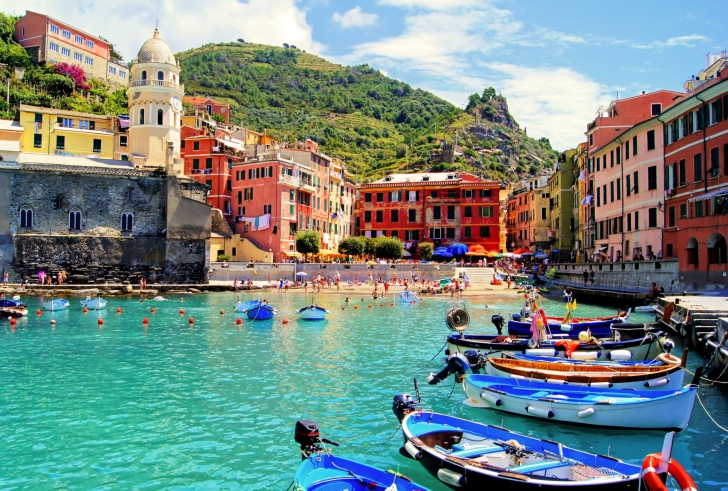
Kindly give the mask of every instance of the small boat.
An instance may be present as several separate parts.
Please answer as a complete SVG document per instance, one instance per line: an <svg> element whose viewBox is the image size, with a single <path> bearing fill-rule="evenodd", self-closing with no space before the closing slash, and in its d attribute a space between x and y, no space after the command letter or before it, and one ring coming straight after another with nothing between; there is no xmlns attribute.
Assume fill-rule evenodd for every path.
<svg viewBox="0 0 728 491"><path fill-rule="evenodd" d="M299 315L300 320L312 321L325 320L326 316L331 312L327 310L314 304L309 305L309 306L302 308L297 311Z"/></svg>
<svg viewBox="0 0 728 491"><path fill-rule="evenodd" d="M17 307L0 307L0 318L14 318L26 316L29 312L25 306L19 306Z"/></svg>
<svg viewBox="0 0 728 491"><path fill-rule="evenodd" d="M429 491L425 487L413 482L409 478L393 471L385 471L351 460L331 455L325 443L338 447L338 443L319 437L318 427L315 422L308 420L301 420L296 423L295 441L300 444L303 460L296 471L293 482L293 489L300 491Z"/></svg>
<svg viewBox="0 0 728 491"><path fill-rule="evenodd" d="M169 299L165 297L161 296L156 296L152 299L155 301L168 301Z"/></svg>
<svg viewBox="0 0 728 491"><path fill-rule="evenodd" d="M413 292L409 290L399 292L399 299L400 303L405 304L416 303L421 302L421 299Z"/></svg>
<svg viewBox="0 0 728 491"><path fill-rule="evenodd" d="M634 308L635 312L653 313L656 312L655 305L642 305Z"/></svg>
<svg viewBox="0 0 728 491"><path fill-rule="evenodd" d="M233 306L233 308L236 312L243 313L246 309L251 308L261 302L259 301L261 300L248 300L246 301L237 301Z"/></svg>
<svg viewBox="0 0 728 491"><path fill-rule="evenodd" d="M554 363L560 363L572 365L594 365L607 367L634 366L657 367L667 365L659 357L655 359L645 360L583 360L564 358L535 356L516 353L505 353L502 357L532 361L544 361Z"/></svg>
<svg viewBox="0 0 728 491"><path fill-rule="evenodd" d="M86 299L80 301L80 306L86 308L89 310L99 310L105 308L107 304L107 300L100 297L91 298L90 296L87 296Z"/></svg>
<svg viewBox="0 0 728 491"><path fill-rule="evenodd" d="M55 299L45 302L43 305L44 310L54 311L63 310L68 308L70 304L66 299L59 298Z"/></svg>
<svg viewBox="0 0 728 491"><path fill-rule="evenodd" d="M707 378L718 380L719 379L724 379L728 370L728 319L721 317L718 321L716 329L711 334L707 336L706 345L707 352L712 352L706 371Z"/></svg>
<svg viewBox="0 0 728 491"><path fill-rule="evenodd" d="M571 322L563 324L559 321L550 319L546 328L546 333L553 332L559 333L564 332L570 334L570 337L578 337L578 333L589 330L593 336L600 337L609 336L611 333L611 325L622 322L619 318L612 318L607 320L603 320L576 322ZM507 326L509 335L524 336L531 336L531 321L526 322L515 320L508 320Z"/></svg>
<svg viewBox="0 0 728 491"><path fill-rule="evenodd" d="M491 408L508 413L574 424L603 427L683 431L688 425L696 396L697 385L690 385L678 390L628 390L555 384L522 379L515 379L473 374L465 377L464 388L467 397L466 404L475 407ZM697 370L698 375L702 374L702 369ZM699 376L693 382L699 382Z"/></svg>
<svg viewBox="0 0 728 491"><path fill-rule="evenodd" d="M450 487L473 491L490 489L514 491L601 490L639 490L641 468L610 456L594 454L568 447L560 443L519 434L498 426L488 425L417 408L418 401L414 401L408 393L394 396L393 410L401 422L405 443L401 453L420 462L428 472Z"/></svg>
<svg viewBox="0 0 728 491"><path fill-rule="evenodd" d="M15 298L12 299L0 298L0 308L8 308L27 307L27 305L21 301L20 301L19 297Z"/></svg>
<svg viewBox="0 0 728 491"><path fill-rule="evenodd" d="M255 303L242 311L247 315L249 319L254 320L267 320L272 318L276 313L277 315L277 310L268 304L263 302L259 300L255 300Z"/></svg>

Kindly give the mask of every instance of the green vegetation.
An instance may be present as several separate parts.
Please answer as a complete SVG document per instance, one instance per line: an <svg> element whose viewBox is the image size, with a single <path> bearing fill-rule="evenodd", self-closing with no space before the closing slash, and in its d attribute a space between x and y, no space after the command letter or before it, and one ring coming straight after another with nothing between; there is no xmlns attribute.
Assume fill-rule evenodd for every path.
<svg viewBox="0 0 728 491"><path fill-rule="evenodd" d="M434 245L429 242L420 242L418 245L418 252L421 259L427 260L431 260L434 250Z"/></svg>
<svg viewBox="0 0 728 491"><path fill-rule="evenodd" d="M404 243L396 237L381 236L373 240L376 242L375 253L378 258L385 259L396 260L403 257L404 249Z"/></svg>
<svg viewBox="0 0 728 491"><path fill-rule="evenodd" d="M217 260L218 262L231 261L231 256L223 253L219 253L217 257Z"/></svg>
<svg viewBox="0 0 728 491"><path fill-rule="evenodd" d="M366 243L359 237L347 237L340 242L338 248L338 252L345 255L360 256L364 253Z"/></svg>
<svg viewBox="0 0 728 491"><path fill-rule="evenodd" d="M296 235L296 251L304 255L313 254L318 254L320 251L321 236L318 232L311 230L298 231Z"/></svg>

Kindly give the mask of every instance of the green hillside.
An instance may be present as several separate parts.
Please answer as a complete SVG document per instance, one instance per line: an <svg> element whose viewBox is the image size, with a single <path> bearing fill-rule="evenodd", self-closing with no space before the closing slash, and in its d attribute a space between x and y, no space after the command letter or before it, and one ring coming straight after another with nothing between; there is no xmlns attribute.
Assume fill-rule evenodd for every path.
<svg viewBox="0 0 728 491"><path fill-rule="evenodd" d="M232 122L260 131L265 129L282 141L292 141L310 136L320 144L324 152L344 159L349 169L361 180L377 178L394 171L439 170L464 169L500 180L512 180L516 169L523 174L535 174L552 167L557 156L546 141L537 141L526 136L507 112L505 98L496 96L491 102L481 100L464 112L433 94L387 77L367 65L348 67L333 64L319 57L292 47L278 47L239 42L207 45L178 54L182 69L182 79L187 93L213 97L231 104ZM460 151L454 163L432 164L430 154L438 151L442 142L453 142L457 139ZM482 116L477 112L483 104L497 106L496 110ZM485 125L492 131L482 131Z"/></svg>

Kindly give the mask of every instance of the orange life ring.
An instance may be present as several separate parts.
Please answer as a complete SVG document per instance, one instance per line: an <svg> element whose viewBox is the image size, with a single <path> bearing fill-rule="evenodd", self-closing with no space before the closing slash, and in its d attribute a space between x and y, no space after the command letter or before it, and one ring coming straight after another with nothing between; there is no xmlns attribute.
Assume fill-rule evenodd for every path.
<svg viewBox="0 0 728 491"><path fill-rule="evenodd" d="M671 354L665 353L660 353L657 358L664 364L667 365L680 365L682 362L681 358L678 357Z"/></svg>
<svg viewBox="0 0 728 491"><path fill-rule="evenodd" d="M668 489L659 476L656 469L661 462L661 455L658 453L654 453L647 456L644 460L642 466L642 477L649 491L668 491ZM679 485L681 490L686 491L698 491L695 483L691 477L679 463L672 458L668 465L667 472L676 480Z"/></svg>

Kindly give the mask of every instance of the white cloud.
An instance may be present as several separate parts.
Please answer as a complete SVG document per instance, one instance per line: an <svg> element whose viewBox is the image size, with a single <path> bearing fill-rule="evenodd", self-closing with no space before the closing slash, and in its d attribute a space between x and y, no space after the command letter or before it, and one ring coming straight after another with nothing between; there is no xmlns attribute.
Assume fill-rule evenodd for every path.
<svg viewBox="0 0 728 491"><path fill-rule="evenodd" d="M324 52L325 46L313 40L312 29L306 19L306 12L296 6L296 0L218 0L214 2L198 2L191 0L183 0L152 2L145 0L129 0L122 2L99 2L91 0L83 0L71 2L59 2L55 0L1 0L3 12L22 15L26 9L46 14L94 35L100 35L110 40L127 60L132 60L145 40L151 37L158 19L161 36L170 46L173 51L178 52L212 42L234 41L239 38L252 42L277 45L287 42L307 51L317 53Z"/></svg>
<svg viewBox="0 0 728 491"><path fill-rule="evenodd" d="M660 40L649 43L638 43L626 40L620 40L614 41L610 44L628 45L627 46L637 49L656 49L661 48L684 47L691 48L696 47L696 43L709 41L710 38L702 35L693 34L684 36L672 37L665 41Z"/></svg>
<svg viewBox="0 0 728 491"><path fill-rule="evenodd" d="M412 8L421 8L429 10L450 10L454 8L465 7L472 7L481 6L486 2L483 0L379 0L379 4L399 7Z"/></svg>
<svg viewBox="0 0 728 491"><path fill-rule="evenodd" d="M333 13L333 20L338 23L344 28L353 27L357 27L375 24L378 18L376 14L363 13L360 7L356 6L342 15L337 12Z"/></svg>

